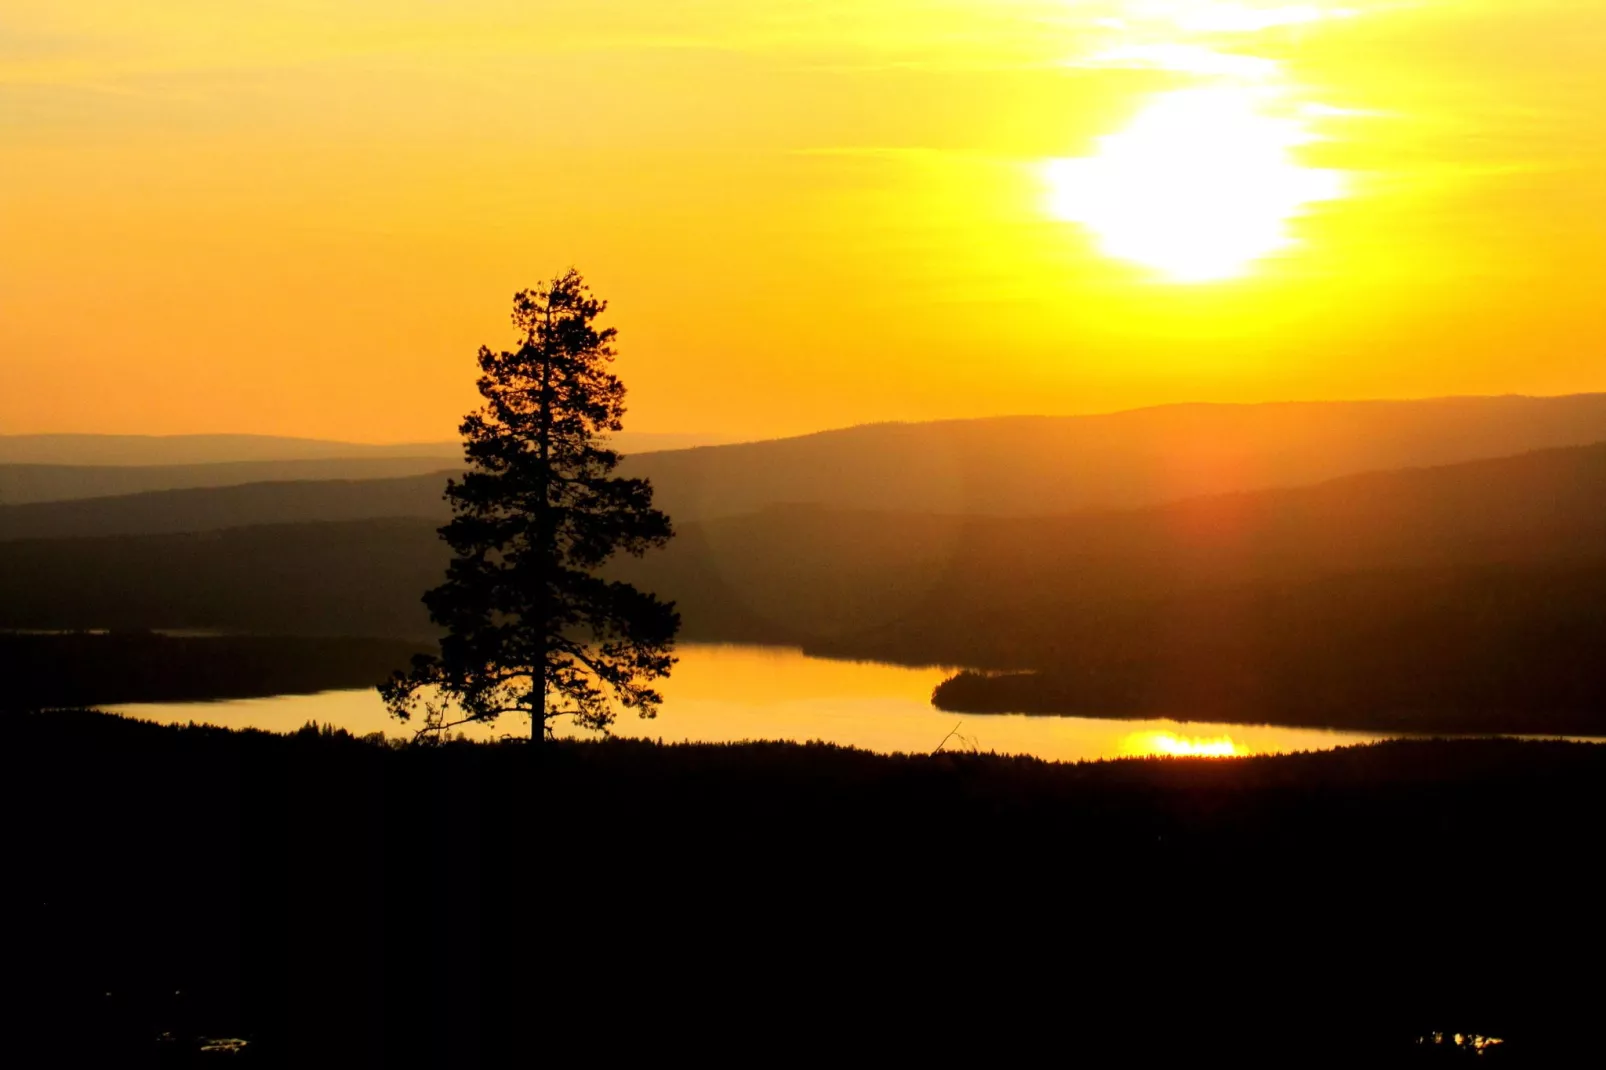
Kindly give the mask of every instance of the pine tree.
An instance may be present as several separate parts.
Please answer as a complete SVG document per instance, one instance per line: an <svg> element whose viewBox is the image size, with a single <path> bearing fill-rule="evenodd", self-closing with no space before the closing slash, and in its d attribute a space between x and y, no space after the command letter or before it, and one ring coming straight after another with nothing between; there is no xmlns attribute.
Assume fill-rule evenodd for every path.
<svg viewBox="0 0 1606 1070"><path fill-rule="evenodd" d="M478 389L485 403L461 423L469 471L446 487L454 517L440 532L455 553L444 583L423 596L433 620L446 630L438 657L416 657L411 673L399 673L380 690L392 714L404 720L422 714L421 738L436 738L445 729L514 712L531 716L531 740L539 744L563 716L592 729L605 729L615 718L615 704L652 718L662 698L651 684L669 673L679 617L672 604L597 573L619 551L638 555L667 543L673 533L669 517L653 508L650 482L613 476L621 456L607 447L608 435L621 429L626 387L611 371L615 330L596 326L607 304L593 297L580 275L572 270L541 287L515 295L512 319L522 343L510 352L480 348Z"/></svg>

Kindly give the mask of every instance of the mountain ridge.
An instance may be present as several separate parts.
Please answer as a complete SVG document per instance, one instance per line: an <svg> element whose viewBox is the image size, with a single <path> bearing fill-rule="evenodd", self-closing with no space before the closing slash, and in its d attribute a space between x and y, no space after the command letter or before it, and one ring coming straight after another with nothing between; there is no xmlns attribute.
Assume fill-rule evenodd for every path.
<svg viewBox="0 0 1606 1070"><path fill-rule="evenodd" d="M462 460L462 446L458 440L399 443L369 443L289 436L232 434L139 435L80 433L49 433L0 436L0 465L36 465L118 467L138 467L302 461L432 457L453 462ZM620 449L627 452L687 448L692 445L731 441L727 436L686 433L622 432L614 437Z"/></svg>
<svg viewBox="0 0 1606 1070"><path fill-rule="evenodd" d="M443 494L450 469L437 469L422 474L374 479L273 480L220 487L195 487L60 501L0 505L0 540L181 533L270 524L416 517L442 523L450 515ZM1547 478L1547 462L1563 468L1569 460L1601 466L1601 481L1606 485L1606 447L1606 443L1539 449L1501 457L1351 473L1296 486L1223 491L1150 504L1039 515L1038 519L1181 515L1246 507L1252 510L1273 502L1297 502L1302 494L1332 494L1347 485L1364 493L1376 488L1398 496L1400 484L1413 481L1501 478L1514 469L1528 469L1535 478ZM807 502L773 501L761 505L752 512L825 510L840 513L887 513L928 516L939 524L958 515L917 510L838 508Z"/></svg>
<svg viewBox="0 0 1606 1070"><path fill-rule="evenodd" d="M1205 495L1303 485L1362 472L1447 464L1606 441L1606 393L1545 398L1456 398L1407 401L1173 405L1086 417L1023 416L899 424L870 424L787 439L627 454L620 474L652 479L658 505L682 523L749 513L780 503L813 503L832 508L1008 516L1052 515L1153 505ZM123 468L39 470L0 466L0 500L17 504L135 492L304 478L398 477L443 471L457 461L425 458L295 462L302 467L164 470Z"/></svg>
<svg viewBox="0 0 1606 1070"><path fill-rule="evenodd" d="M1302 485L1360 472L1453 463L1606 441L1606 393L1549 398L1508 397L1390 401L1172 405L1083 417L1017 416L907 424L869 424L793 438L627 457L622 473L652 479L660 506L682 521L737 515L782 502L812 502L830 507L984 515L1050 515L1157 504L1209 494Z"/></svg>
<svg viewBox="0 0 1606 1070"><path fill-rule="evenodd" d="M1440 467L1365 474L1307 487L1202 498L1150 508L1048 517L955 516L795 507L683 524L667 551L619 561L609 572L681 603L691 638L812 644L833 653L895 661L1027 668L1066 637L1102 627L1110 615L1194 590L1260 583L1302 584L1343 572L1586 563L1606 557L1606 443ZM392 517L247 526L203 532L18 540L0 543L0 628L189 627L295 632L299 626L352 634L417 636L430 634L418 596L438 582L448 557L431 518ZM272 615L253 623L251 605L266 600L282 603Z"/></svg>

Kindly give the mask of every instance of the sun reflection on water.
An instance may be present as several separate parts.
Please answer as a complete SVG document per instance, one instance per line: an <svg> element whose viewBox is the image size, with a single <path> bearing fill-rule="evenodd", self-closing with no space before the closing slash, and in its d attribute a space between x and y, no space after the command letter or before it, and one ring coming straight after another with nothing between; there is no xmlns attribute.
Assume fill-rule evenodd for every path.
<svg viewBox="0 0 1606 1070"><path fill-rule="evenodd" d="M1234 757L1251 753L1249 748L1239 746L1229 737L1186 737L1169 732L1149 731L1134 733L1128 736L1121 742L1121 754L1131 756L1225 757Z"/></svg>
<svg viewBox="0 0 1606 1070"><path fill-rule="evenodd" d="M658 720L642 720L625 713L613 727L618 736L680 742L729 743L756 739L826 742L884 753L930 754L935 747L1030 755L1052 761L1085 761L1157 755L1220 757L1319 750L1378 741L1389 734L1243 724L1014 715L961 716L934 708L930 693L953 670L819 659L788 648L725 646L689 643L678 648L680 663L664 686L665 704ZM359 735L380 731L400 740L412 738L412 726L391 720L375 689L204 703L133 704L113 707L114 712L165 723L200 723L292 733L310 721L341 727ZM493 726L473 726L465 734L476 739L494 739L506 734L521 738L528 732L528 719L508 718Z"/></svg>

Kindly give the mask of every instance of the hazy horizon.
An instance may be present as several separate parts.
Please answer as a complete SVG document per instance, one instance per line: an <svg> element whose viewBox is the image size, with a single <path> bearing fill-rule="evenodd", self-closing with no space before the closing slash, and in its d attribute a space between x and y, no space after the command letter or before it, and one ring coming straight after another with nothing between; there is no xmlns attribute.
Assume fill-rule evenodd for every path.
<svg viewBox="0 0 1606 1070"><path fill-rule="evenodd" d="M506 344L508 296L574 264L611 304L633 429L759 438L881 421L1116 411L1165 403L1564 393L1606 389L1599 279L1606 270L1606 131L1595 117L1606 86L1598 45L1606 10L1593 2L1185 0L834 0L802 8L718 0L692 6L564 1L240 9L176 0L136 13L98 0L11 5L0 62L7 257L0 266L0 428L6 431L237 432L388 442L446 439L472 404L475 347ZM529 100L563 100L559 122L528 123Z"/></svg>
<svg viewBox="0 0 1606 1070"><path fill-rule="evenodd" d="M696 448L705 445L740 445L828 434L841 431L890 426L1020 420L1068 420L1117 416L1157 410L1192 408L1261 408L1302 406L1392 404L1498 400L1552 400L1606 395L1606 389L1557 393L1444 394L1423 396L1372 396L1304 398L1273 398L1253 401L1223 400L1178 400L1121 408L1066 412L1026 411L916 419L872 419L781 433L758 433L751 438L691 430L646 430L629 427L614 439L640 442L686 440L686 445L648 445L650 450ZM252 441L276 441L321 446L349 446L390 451L392 456L402 456L401 450L416 448L428 456L443 448L459 449L460 441L454 433L434 439L374 440L224 431L189 431L154 433L112 432L78 429L51 431L13 431L0 429L0 463L36 463L10 461L3 455L6 441L83 439L91 442L124 439L131 441L210 439Z"/></svg>

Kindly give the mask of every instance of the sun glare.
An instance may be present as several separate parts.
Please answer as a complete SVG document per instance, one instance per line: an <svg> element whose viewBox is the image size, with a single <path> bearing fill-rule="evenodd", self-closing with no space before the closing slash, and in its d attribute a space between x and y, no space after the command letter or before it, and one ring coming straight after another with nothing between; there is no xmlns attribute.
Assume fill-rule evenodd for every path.
<svg viewBox="0 0 1606 1070"><path fill-rule="evenodd" d="M1053 216L1089 227L1106 255L1147 266L1173 282L1199 284L1243 275L1255 262L1295 244L1288 224L1311 203L1341 196L1344 184L1340 173L1301 166L1291 150L1315 139L1301 115L1271 114L1272 91L1256 87L1229 86L1179 90L1158 95L1122 130L1099 140L1097 152L1091 157L1052 160L1046 165Z"/></svg>
<svg viewBox="0 0 1606 1070"><path fill-rule="evenodd" d="M1127 737L1121 745L1122 753L1131 756L1232 757L1247 753L1246 749L1241 748L1229 737L1200 738L1179 736L1168 732L1140 732Z"/></svg>
<svg viewBox="0 0 1606 1070"><path fill-rule="evenodd" d="M1137 8L1167 17L1179 28L1190 31L1213 33L1255 33L1274 28L1305 25L1328 19L1351 17L1354 12L1348 9L1334 9L1312 4L1281 4L1259 5L1211 2L1178 2L1140 4Z"/></svg>

